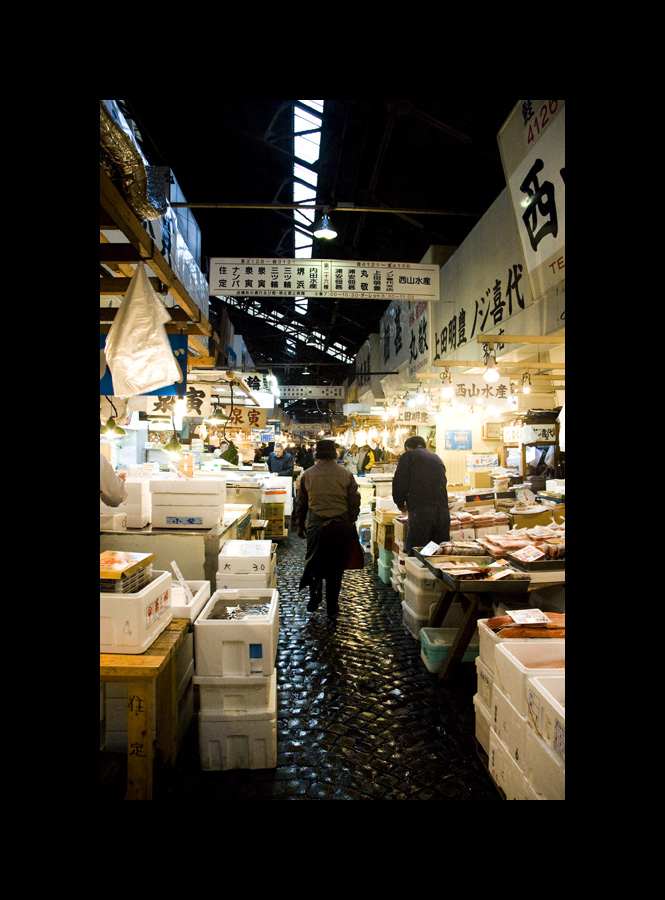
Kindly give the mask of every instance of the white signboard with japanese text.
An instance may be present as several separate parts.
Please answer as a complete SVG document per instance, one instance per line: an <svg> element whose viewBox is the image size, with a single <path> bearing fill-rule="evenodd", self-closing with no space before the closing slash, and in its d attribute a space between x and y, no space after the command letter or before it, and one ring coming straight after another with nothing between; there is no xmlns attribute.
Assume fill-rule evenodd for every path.
<svg viewBox="0 0 665 900"><path fill-rule="evenodd" d="M282 400L287 399L346 399L346 388L341 385L280 385L280 396Z"/></svg>
<svg viewBox="0 0 665 900"><path fill-rule="evenodd" d="M399 407L394 423L399 426L427 426L435 424L435 416L427 410L411 409L407 407Z"/></svg>
<svg viewBox="0 0 665 900"><path fill-rule="evenodd" d="M420 300L435 301L439 299L439 266L411 263L334 260L248 258L210 258L210 296L276 297L281 296L299 296L307 298L362 299L372 298L387 301L394 299L409 301Z"/></svg>
<svg viewBox="0 0 665 900"><path fill-rule="evenodd" d="M433 361L448 359L454 364L454 356L466 360L484 360L482 345L477 342L478 334L510 332L509 321L521 315L533 305L530 283L524 271L524 260L513 214L509 192L506 187L478 224L441 269L441 302L431 306L431 349ZM523 332L515 333L530 333L527 327Z"/></svg>
<svg viewBox="0 0 665 900"><path fill-rule="evenodd" d="M522 100L517 105L499 133L499 144L526 266L534 297L539 298L565 279L565 100Z"/></svg>
<svg viewBox="0 0 665 900"><path fill-rule="evenodd" d="M234 406L232 410L230 405L226 404L221 406L222 412L229 417L226 422L226 427L247 430L258 429L262 430L266 428L268 411L264 408L260 408L253 406Z"/></svg>
<svg viewBox="0 0 665 900"><path fill-rule="evenodd" d="M481 373L477 375L453 376L453 400L458 404L468 406L506 406L510 404L512 398L509 377L503 377L492 383L488 383L483 378Z"/></svg>

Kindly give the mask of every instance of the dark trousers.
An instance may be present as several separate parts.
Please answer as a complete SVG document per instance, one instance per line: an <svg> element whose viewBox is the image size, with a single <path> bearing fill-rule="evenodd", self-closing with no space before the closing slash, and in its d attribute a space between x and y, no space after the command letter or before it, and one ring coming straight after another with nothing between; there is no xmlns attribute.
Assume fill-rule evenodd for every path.
<svg viewBox="0 0 665 900"><path fill-rule="evenodd" d="M405 548L407 555L413 555L413 547L421 548L431 541L442 543L450 540L450 514L447 506L423 506L412 509L408 507L408 519L406 544Z"/></svg>

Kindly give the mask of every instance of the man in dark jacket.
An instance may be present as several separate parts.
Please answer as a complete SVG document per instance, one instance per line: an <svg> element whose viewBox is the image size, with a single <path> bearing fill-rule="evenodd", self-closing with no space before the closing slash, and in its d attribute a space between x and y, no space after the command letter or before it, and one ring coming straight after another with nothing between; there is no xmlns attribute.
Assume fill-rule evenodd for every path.
<svg viewBox="0 0 665 900"><path fill-rule="evenodd" d="M411 436L404 442L405 451L400 457L393 477L392 494L395 504L408 513L407 533L405 548L406 555L413 555L413 547L421 547L432 541L440 543L450 540L450 517L447 492L447 482L444 464L439 456L427 449L425 440L419 436Z"/></svg>
<svg viewBox="0 0 665 900"><path fill-rule="evenodd" d="M273 452L269 455L268 462L269 472L282 476L293 476L294 463L292 455L284 448L283 444L276 441Z"/></svg>

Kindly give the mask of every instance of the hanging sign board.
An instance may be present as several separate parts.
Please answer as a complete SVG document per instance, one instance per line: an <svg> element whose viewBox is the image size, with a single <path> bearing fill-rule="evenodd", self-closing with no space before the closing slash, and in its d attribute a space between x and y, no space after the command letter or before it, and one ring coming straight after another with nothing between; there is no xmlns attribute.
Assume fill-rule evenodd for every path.
<svg viewBox="0 0 665 900"><path fill-rule="evenodd" d="M280 396L282 400L287 399L346 399L346 390L344 386L333 386L323 385L319 386L307 385L280 385Z"/></svg>
<svg viewBox="0 0 665 900"><path fill-rule="evenodd" d="M278 259L249 257L245 258L210 258L209 287L211 296L271 297L292 296L339 299L416 300L439 301L439 266L414 263L397 263L342 260Z"/></svg>
<svg viewBox="0 0 665 900"><path fill-rule="evenodd" d="M409 310L408 319L409 363L409 377L413 377L421 371L429 369L431 365L430 314L430 306L424 302L419 302Z"/></svg>
<svg viewBox="0 0 665 900"><path fill-rule="evenodd" d="M466 376L453 376L454 401L459 405L472 406L482 405L489 406L508 406L512 400L509 378L503 377L492 383L488 383L483 379L482 374Z"/></svg>
<svg viewBox="0 0 665 900"><path fill-rule="evenodd" d="M267 424L267 409L253 406L234 406L232 411L230 405L225 405L220 407L223 413L228 415L225 427L243 430L259 429L264 430ZM219 427L224 426L221 422Z"/></svg>
<svg viewBox="0 0 665 900"><path fill-rule="evenodd" d="M434 416L428 410L420 410L401 407L398 411L395 420L395 425L418 426L426 426L435 424Z"/></svg>
<svg viewBox="0 0 665 900"><path fill-rule="evenodd" d="M502 160L533 295L536 300L565 280L565 100L524 100L519 102L499 133L498 139Z"/></svg>

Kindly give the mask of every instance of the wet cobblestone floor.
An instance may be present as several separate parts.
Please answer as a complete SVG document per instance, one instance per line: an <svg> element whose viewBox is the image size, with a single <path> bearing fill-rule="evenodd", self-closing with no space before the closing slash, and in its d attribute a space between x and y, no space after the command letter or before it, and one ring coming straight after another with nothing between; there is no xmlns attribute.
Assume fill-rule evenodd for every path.
<svg viewBox="0 0 665 900"><path fill-rule="evenodd" d="M181 747L174 773L154 798L171 801L202 800L498 800L502 799L476 750L474 698L477 681L474 663L462 663L450 683L442 684L426 668L420 656L420 645L403 626L400 595L379 579L376 566L366 553L364 570L346 570L342 584L339 616L329 620L323 603L316 613L306 612L308 591L299 591L298 584L304 562L305 542L293 533L276 548L280 615L280 637L277 655L277 767L267 770L201 771L199 758L197 711Z"/></svg>

